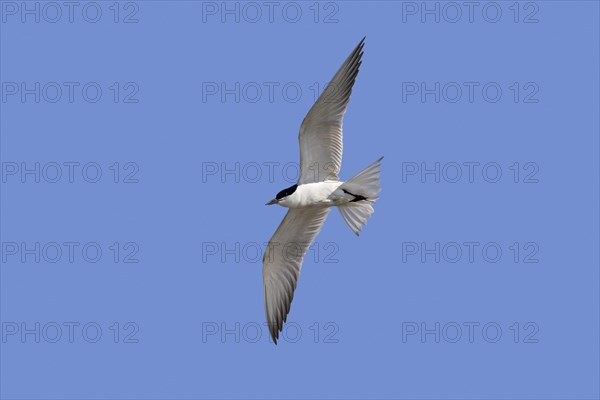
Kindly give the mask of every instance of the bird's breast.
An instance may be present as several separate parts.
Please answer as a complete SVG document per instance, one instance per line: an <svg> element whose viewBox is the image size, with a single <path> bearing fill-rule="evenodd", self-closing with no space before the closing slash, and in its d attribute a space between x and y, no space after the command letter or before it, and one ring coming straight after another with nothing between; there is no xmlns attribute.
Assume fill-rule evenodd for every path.
<svg viewBox="0 0 600 400"><path fill-rule="evenodd" d="M329 206L336 205L331 202L330 195L344 182L336 181L326 181L322 182L312 183L299 185L294 193L283 201L281 204L285 207L292 208L300 208L318 205Z"/></svg>

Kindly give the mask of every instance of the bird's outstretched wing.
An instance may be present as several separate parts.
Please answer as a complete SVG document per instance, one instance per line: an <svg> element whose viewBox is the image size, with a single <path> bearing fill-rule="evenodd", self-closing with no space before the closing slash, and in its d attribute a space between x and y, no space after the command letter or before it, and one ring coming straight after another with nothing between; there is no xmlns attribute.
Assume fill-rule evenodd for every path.
<svg viewBox="0 0 600 400"><path fill-rule="evenodd" d="M299 184L318 182L329 180L339 180L338 174L341 167L343 145L342 140L342 132L343 118L347 108L354 82L359 70L365 38L363 38L339 69L310 110L306 116L300 128L299 138L300 150L300 173Z"/></svg>
<svg viewBox="0 0 600 400"><path fill-rule="evenodd" d="M329 211L328 207L309 207L300 209L290 209L271 239L263 257L263 277L265 296L265 306L267 322L272 339L276 344L280 332L289 312L304 256L310 246L321 229Z"/></svg>

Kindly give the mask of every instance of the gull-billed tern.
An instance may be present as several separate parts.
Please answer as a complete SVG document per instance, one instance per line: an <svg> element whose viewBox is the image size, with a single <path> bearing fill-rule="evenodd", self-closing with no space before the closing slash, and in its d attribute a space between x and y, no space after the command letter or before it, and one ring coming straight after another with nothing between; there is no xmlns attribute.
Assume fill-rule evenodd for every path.
<svg viewBox="0 0 600 400"><path fill-rule="evenodd" d="M380 191L380 165L382 157L350 179L344 182L338 177L342 159L342 124L354 83L360 67L364 44L364 37L344 62L310 110L301 125L299 134L300 154L300 175L297 184L281 191L267 205L277 204L289 209L270 241L263 258L263 275L266 316L270 333L275 345L288 314L305 254L319 232L331 207L337 206L344 220L357 236L374 210L373 206Z"/></svg>

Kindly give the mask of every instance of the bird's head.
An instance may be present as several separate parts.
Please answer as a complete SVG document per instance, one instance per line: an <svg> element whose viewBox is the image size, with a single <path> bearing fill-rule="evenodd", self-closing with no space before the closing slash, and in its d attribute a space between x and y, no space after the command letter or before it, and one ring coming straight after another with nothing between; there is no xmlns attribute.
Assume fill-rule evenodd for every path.
<svg viewBox="0 0 600 400"><path fill-rule="evenodd" d="M266 205L281 204L283 202L291 195L296 191L297 187L296 183L295 185L294 185L283 190L278 193L277 194L275 198L265 204Z"/></svg>

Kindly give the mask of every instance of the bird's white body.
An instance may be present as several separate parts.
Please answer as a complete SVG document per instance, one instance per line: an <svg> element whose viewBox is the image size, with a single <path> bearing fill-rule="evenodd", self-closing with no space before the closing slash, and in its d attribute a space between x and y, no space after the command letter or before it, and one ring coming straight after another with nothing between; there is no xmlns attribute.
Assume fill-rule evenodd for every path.
<svg viewBox="0 0 600 400"><path fill-rule="evenodd" d="M294 193L282 199L278 204L287 208L301 208L315 206L324 206L328 207L335 206L350 202L354 196L346 195L343 191L338 189L345 182L339 181L325 181L299 185Z"/></svg>

